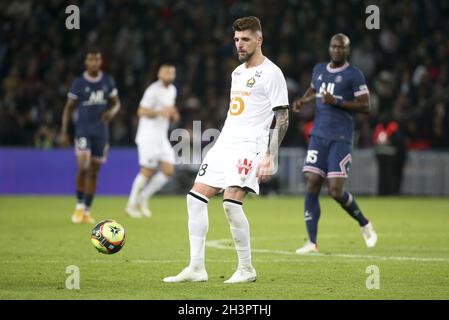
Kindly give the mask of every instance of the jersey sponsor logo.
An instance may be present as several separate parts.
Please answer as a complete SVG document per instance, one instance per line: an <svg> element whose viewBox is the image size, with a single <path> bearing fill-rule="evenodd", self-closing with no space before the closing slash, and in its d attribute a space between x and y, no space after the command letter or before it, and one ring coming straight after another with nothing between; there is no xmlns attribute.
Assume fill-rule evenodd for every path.
<svg viewBox="0 0 449 320"><path fill-rule="evenodd" d="M83 105L91 105L102 104L106 103L106 101L104 97L104 91L102 90L98 90L96 91L92 91L89 96L89 100L83 103Z"/></svg>
<svg viewBox="0 0 449 320"><path fill-rule="evenodd" d="M330 82L328 83L322 82L321 86L317 95L315 96L318 98L320 98L326 93L333 95L336 98L343 99L343 97L342 96L334 95L335 87L335 83Z"/></svg>
<svg viewBox="0 0 449 320"><path fill-rule="evenodd" d="M236 90L232 90L231 93L231 95L237 95L246 96L250 96L251 94L251 92L247 91Z"/></svg>
<svg viewBox="0 0 449 320"><path fill-rule="evenodd" d="M242 174L247 175L251 171L253 167L252 166L253 161L251 159L249 162L249 160L245 158L243 161L240 159L239 158L237 166L238 174Z"/></svg>
<svg viewBox="0 0 449 320"><path fill-rule="evenodd" d="M230 102L229 114L235 116L239 115L244 111L244 107L245 107L243 99L240 97L233 97Z"/></svg>
<svg viewBox="0 0 449 320"><path fill-rule="evenodd" d="M334 83L327 83L323 82L320 88L319 93L322 94L326 92L330 94L332 94L334 93L335 85Z"/></svg>
<svg viewBox="0 0 449 320"><path fill-rule="evenodd" d="M248 80L246 86L247 87L252 88L256 82L256 81L254 77L253 77L249 79Z"/></svg>

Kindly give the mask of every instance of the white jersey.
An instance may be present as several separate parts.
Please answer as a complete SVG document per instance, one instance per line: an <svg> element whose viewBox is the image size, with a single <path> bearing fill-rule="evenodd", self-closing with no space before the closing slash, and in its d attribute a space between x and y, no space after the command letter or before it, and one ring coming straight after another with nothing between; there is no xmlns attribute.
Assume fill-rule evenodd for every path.
<svg viewBox="0 0 449 320"><path fill-rule="evenodd" d="M140 107L157 111L161 110L165 107L174 107L177 93L174 85L172 84L166 87L160 79L150 85L146 90L140 102ZM169 126L169 120L166 118L159 115L156 118L140 117L136 138L136 143L144 143L149 140L160 139L167 139L167 137Z"/></svg>
<svg viewBox="0 0 449 320"><path fill-rule="evenodd" d="M243 63L235 69L232 74L232 80L230 96L230 105L227 117L219 139L223 142L256 141L260 138L268 137L270 127L274 118L273 108L283 106L289 106L288 95L286 82L282 72L272 61L265 57L263 63L255 67L247 68Z"/></svg>

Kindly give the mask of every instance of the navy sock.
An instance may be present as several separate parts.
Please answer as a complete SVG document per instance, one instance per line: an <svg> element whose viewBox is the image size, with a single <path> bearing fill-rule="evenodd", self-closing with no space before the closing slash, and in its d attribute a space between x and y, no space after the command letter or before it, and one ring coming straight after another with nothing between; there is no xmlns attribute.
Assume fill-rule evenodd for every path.
<svg viewBox="0 0 449 320"><path fill-rule="evenodd" d="M79 191L77 190L76 194L77 202L78 204L82 204L84 201L84 193L83 191Z"/></svg>
<svg viewBox="0 0 449 320"><path fill-rule="evenodd" d="M344 210L352 217L356 220L357 220L360 226L365 226L369 222L364 216L358 206L355 200L351 194L347 192L345 192L342 198L338 201Z"/></svg>
<svg viewBox="0 0 449 320"><path fill-rule="evenodd" d="M320 217L320 213L319 194L310 193L306 192L305 196L304 213L307 230L309 237L310 241L316 244L317 242L318 221Z"/></svg>
<svg viewBox="0 0 449 320"><path fill-rule="evenodd" d="M93 201L94 195L85 195L84 200L84 202L86 210L89 210L91 206Z"/></svg>

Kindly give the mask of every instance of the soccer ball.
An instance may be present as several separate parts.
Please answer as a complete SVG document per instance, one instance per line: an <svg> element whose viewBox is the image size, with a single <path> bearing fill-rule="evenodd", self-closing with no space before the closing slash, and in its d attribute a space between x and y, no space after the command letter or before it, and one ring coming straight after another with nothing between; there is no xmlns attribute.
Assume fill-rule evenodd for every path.
<svg viewBox="0 0 449 320"><path fill-rule="evenodd" d="M103 220L96 225L92 230L91 237L91 241L95 248L100 252L106 254L112 254L116 253L121 250L125 243L125 230L122 225L117 222L113 220Z"/></svg>

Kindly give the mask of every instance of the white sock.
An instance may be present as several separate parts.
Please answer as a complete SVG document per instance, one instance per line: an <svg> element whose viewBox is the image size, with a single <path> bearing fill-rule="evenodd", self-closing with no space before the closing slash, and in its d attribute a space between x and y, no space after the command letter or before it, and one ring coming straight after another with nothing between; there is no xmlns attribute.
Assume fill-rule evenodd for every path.
<svg viewBox="0 0 449 320"><path fill-rule="evenodd" d="M85 208L85 207L84 203L77 203L76 206L76 210L84 210Z"/></svg>
<svg viewBox="0 0 449 320"><path fill-rule="evenodd" d="M169 181L169 177L168 177L164 174L162 172L158 172L153 176L145 186L141 192L139 196L139 201L145 202L146 203L151 196L157 192Z"/></svg>
<svg viewBox="0 0 449 320"><path fill-rule="evenodd" d="M251 260L250 237L249 223L242 208L242 204L238 201L226 199L223 202L223 207L225 211L226 216L230 225L230 228L233 238L239 261L239 267L244 266L252 266Z"/></svg>
<svg viewBox="0 0 449 320"><path fill-rule="evenodd" d="M148 180L145 176L140 173L135 177L132 187L128 201L128 206L136 206L138 201L139 195L144 187Z"/></svg>
<svg viewBox="0 0 449 320"><path fill-rule="evenodd" d="M201 194L191 190L187 196L188 222L190 246L190 267L194 270L201 270L205 269L205 246L206 236L208 229L208 199Z"/></svg>

